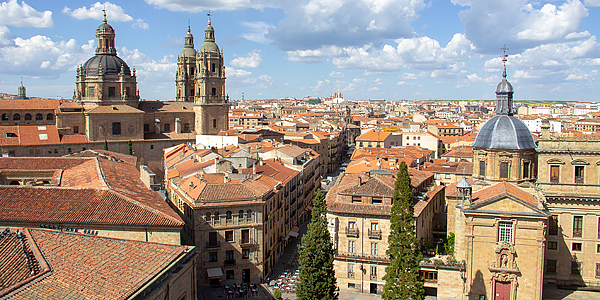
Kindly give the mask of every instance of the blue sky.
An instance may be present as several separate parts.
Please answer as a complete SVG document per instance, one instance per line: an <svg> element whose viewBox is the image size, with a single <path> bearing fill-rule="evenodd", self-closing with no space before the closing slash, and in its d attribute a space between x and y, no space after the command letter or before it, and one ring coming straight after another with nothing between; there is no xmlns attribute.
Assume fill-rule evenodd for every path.
<svg viewBox="0 0 600 300"><path fill-rule="evenodd" d="M599 101L600 97L598 74L600 67L600 45L596 38L600 32L600 0L537 1L517 0L292 0L140 0L105 2L81 1L31 1L2 1L0 8L0 92L15 93L22 77L29 96L70 98L73 94L76 66L82 64L95 53L95 29L102 23L102 9L106 8L108 21L115 29L118 55L137 70L139 93L145 99L172 100L175 95L174 77L177 57L181 51L189 20L197 49L201 46L209 9L217 43L224 53L227 79L226 89L231 99L255 99L314 96L328 96L341 91L346 99L494 99L495 85L501 80L503 44L509 48L507 68L508 78L515 88L515 99Z"/></svg>

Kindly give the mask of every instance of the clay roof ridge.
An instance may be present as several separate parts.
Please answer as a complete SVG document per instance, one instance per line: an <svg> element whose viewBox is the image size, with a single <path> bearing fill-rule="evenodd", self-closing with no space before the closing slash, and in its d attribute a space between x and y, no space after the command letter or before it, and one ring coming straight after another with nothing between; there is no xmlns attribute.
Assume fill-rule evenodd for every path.
<svg viewBox="0 0 600 300"><path fill-rule="evenodd" d="M165 218L170 220L176 224L179 225L185 225L182 221L175 218L163 212L145 204L138 201L129 197L118 191L114 189L110 189L106 192L108 192L123 199L124 200L145 210L155 214L155 215L159 215Z"/></svg>
<svg viewBox="0 0 600 300"><path fill-rule="evenodd" d="M104 174L99 158L96 157L94 158L95 162L96 169L97 171L98 177L102 183L106 186L106 188L110 189L111 187L104 175Z"/></svg>

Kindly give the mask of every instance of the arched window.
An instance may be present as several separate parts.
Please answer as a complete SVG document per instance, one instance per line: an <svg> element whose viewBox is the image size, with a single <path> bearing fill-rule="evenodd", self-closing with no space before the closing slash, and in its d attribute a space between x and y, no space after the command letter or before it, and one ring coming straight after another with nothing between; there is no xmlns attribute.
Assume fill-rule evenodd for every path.
<svg viewBox="0 0 600 300"><path fill-rule="evenodd" d="M17 113L13 115L13 120L14 120L16 121L21 119L21 118L20 114Z"/></svg>
<svg viewBox="0 0 600 300"><path fill-rule="evenodd" d="M14 180L10 182L9 185L20 185L19 181Z"/></svg>
<svg viewBox="0 0 600 300"><path fill-rule="evenodd" d="M227 220L231 220L232 218L232 213L231 211L227 211L226 214L226 218Z"/></svg>
<svg viewBox="0 0 600 300"><path fill-rule="evenodd" d="M244 217L244 211L242 210L240 210L238 214L238 218L241 219L245 218Z"/></svg>
<svg viewBox="0 0 600 300"><path fill-rule="evenodd" d="M27 120L32 120L32 115L28 113L26 115L25 113L24 119Z"/></svg>
<svg viewBox="0 0 600 300"><path fill-rule="evenodd" d="M211 217L211 213L209 212L207 212L205 218L206 221L210 221Z"/></svg>
<svg viewBox="0 0 600 300"><path fill-rule="evenodd" d="M49 113L48 115L47 113L46 120L52 120L54 119L54 115L52 113Z"/></svg>
<svg viewBox="0 0 600 300"><path fill-rule="evenodd" d="M213 216L213 220L218 221L219 219L219 212L215 212Z"/></svg>
<svg viewBox="0 0 600 300"><path fill-rule="evenodd" d="M251 210L247 210L247 218L250 219L252 214L252 211Z"/></svg>
<svg viewBox="0 0 600 300"><path fill-rule="evenodd" d="M9 119L8 116L9 115L5 113L3 114L2 115L2 120L4 121Z"/></svg>
<svg viewBox="0 0 600 300"><path fill-rule="evenodd" d="M43 115L39 113L37 114L36 115L36 120L43 120Z"/></svg>

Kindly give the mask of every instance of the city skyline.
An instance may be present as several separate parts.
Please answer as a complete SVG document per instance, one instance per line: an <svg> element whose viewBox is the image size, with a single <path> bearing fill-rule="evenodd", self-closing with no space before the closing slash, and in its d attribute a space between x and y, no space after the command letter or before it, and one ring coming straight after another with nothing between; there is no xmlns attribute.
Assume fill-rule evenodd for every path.
<svg viewBox="0 0 600 300"><path fill-rule="evenodd" d="M175 96L175 73L177 56L183 48L183 39L190 24L197 50L202 43L209 10L217 43L224 54L227 80L226 89L232 100L240 99L243 92L246 99L316 96L324 97L340 91L346 99L360 100L367 99L436 99L443 100L494 99L495 85L501 80L503 47L508 47L507 79L515 86L515 100L562 100L595 101L599 90L597 75L600 64L600 46L596 39L600 29L600 0L535 2L521 0L489 1L456 0L440 2L410 1L336 1L314 0L281 3L273 0L189 2L181 0L153 0L124 2L52 2L11 0L3 2L0 8L0 92L14 93L22 78L30 96L71 98L75 85L75 68L93 55L96 45L94 33L102 21L102 9L106 10L108 22L115 28L118 55L137 71L140 96L145 99L173 100Z"/></svg>

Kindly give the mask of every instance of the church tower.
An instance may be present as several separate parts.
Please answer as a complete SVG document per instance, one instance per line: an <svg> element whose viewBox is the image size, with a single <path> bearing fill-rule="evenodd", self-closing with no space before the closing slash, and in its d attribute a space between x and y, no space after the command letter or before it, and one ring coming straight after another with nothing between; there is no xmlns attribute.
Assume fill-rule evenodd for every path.
<svg viewBox="0 0 600 300"><path fill-rule="evenodd" d="M216 134L223 130L228 130L228 113L229 107L228 98L225 93L225 69L223 55L215 41L215 36L214 29L211 25L211 20L209 15L208 24L205 30L204 42L201 46L196 55L196 62L194 87L195 89L194 96L195 130L196 134Z"/></svg>
<svg viewBox="0 0 600 300"><path fill-rule="evenodd" d="M194 102L195 92L196 60L197 51L194 48L194 44L193 37L190 26L188 26L188 31L185 37L184 48L178 58L177 64L176 81L176 89L177 93L176 97L176 101Z"/></svg>
<svg viewBox="0 0 600 300"><path fill-rule="evenodd" d="M507 81L506 66L506 53L502 59L504 66L501 82L496 87L496 115L485 123L481 128L472 146L474 155L473 177L480 180L489 182L506 181L517 183L534 180L537 168L536 163L536 150L537 146L527 126L518 118L514 116L513 99L514 87Z"/></svg>
<svg viewBox="0 0 600 300"><path fill-rule="evenodd" d="M97 47L95 53L96 55L87 60L85 64L77 67L76 88L74 92L74 99L79 103L83 104L86 109L106 105L120 105L125 104L133 107L137 107L139 99L139 94L137 90L137 85L135 67L132 75L129 67L126 62L117 56L117 52L115 46L115 32L112 26L107 23L106 14L104 12L104 19L102 24L96 29Z"/></svg>

